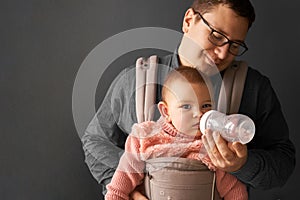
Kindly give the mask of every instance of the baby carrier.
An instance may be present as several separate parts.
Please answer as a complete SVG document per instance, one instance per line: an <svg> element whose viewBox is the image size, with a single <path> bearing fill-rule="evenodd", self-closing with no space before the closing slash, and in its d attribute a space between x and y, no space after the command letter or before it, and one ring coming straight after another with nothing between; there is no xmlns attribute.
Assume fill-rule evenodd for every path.
<svg viewBox="0 0 300 200"><path fill-rule="evenodd" d="M148 199L155 200L219 200L221 199L215 187L215 173L207 168L201 161L184 158L172 157L164 157L160 158L154 158L146 161L146 170L144 182L144 191ZM143 57L136 60L136 108L138 123L145 121L152 120L154 116L154 110L156 102L157 64L157 56L156 55L149 57L146 61ZM240 105L242 95L247 72L247 64L242 61L234 61L231 66L227 68L224 74L219 96L218 105L218 110L228 114L237 113Z"/></svg>

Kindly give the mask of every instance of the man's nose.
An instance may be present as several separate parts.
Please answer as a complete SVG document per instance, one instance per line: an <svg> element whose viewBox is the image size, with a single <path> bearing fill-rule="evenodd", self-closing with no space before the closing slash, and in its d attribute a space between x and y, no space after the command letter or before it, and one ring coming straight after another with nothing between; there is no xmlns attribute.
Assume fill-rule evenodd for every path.
<svg viewBox="0 0 300 200"><path fill-rule="evenodd" d="M226 44L222 46L216 46L214 51L218 58L220 59L224 59L228 56L229 52L229 47L230 45L228 44Z"/></svg>

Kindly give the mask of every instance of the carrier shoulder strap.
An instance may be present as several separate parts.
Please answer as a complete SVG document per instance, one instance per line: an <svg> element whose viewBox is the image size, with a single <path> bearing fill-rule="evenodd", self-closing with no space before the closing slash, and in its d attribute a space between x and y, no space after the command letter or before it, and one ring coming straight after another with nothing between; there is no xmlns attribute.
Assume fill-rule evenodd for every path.
<svg viewBox="0 0 300 200"><path fill-rule="evenodd" d="M146 59L142 57L138 58L136 61L136 106L137 122L140 123L146 121L148 121L153 120L155 109L156 92L157 72L157 57L158 56L154 55Z"/></svg>
<svg viewBox="0 0 300 200"><path fill-rule="evenodd" d="M248 68L248 64L244 61L234 61L231 66L227 68L224 74L224 75L221 87L219 97L217 110L224 113L229 114L238 113L242 97L245 82L247 74Z"/></svg>

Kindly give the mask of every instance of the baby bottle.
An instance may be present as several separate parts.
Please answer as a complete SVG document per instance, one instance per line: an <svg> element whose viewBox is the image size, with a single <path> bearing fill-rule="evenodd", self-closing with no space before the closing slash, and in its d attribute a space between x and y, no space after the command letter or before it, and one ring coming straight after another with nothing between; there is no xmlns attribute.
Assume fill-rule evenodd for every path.
<svg viewBox="0 0 300 200"><path fill-rule="evenodd" d="M200 121L200 129L203 134L205 134L205 129L211 129L212 131L216 131L220 132L221 136L226 140L229 142L239 142L243 144L245 144L249 142L253 139L255 131L255 125L254 123L248 116L240 114L235 114L227 115L218 111L214 110L210 110L203 115Z"/></svg>

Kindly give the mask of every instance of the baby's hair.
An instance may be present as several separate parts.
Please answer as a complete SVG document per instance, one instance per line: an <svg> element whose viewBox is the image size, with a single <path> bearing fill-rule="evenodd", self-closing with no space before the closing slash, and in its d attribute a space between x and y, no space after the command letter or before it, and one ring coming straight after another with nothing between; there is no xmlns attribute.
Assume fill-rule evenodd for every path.
<svg viewBox="0 0 300 200"><path fill-rule="evenodd" d="M206 83L203 77L203 74L195 68L186 66L180 66L177 68L172 70L167 76L164 82L162 89L162 100L164 101L166 100L166 96L169 91L170 85L176 81L180 80L184 80L192 84L198 83L196 84L206 84Z"/></svg>

